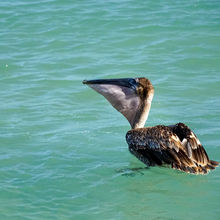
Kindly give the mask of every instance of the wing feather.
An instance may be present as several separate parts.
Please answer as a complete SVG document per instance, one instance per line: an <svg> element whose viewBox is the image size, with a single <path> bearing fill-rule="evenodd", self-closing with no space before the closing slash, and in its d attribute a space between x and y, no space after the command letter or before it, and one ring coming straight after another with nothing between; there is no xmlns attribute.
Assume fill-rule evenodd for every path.
<svg viewBox="0 0 220 220"><path fill-rule="evenodd" d="M171 164L172 168L182 170L186 172L193 173L199 173L203 174L207 173L210 169L214 169L218 164L218 162L214 165L209 159L207 154L205 150L196 136L187 126L182 123L177 124L172 126L167 126L159 125L154 127L142 128L134 129L127 132L126 139L129 146L130 151L140 160L145 163L147 157L147 165L152 165Z"/></svg>
<svg viewBox="0 0 220 220"><path fill-rule="evenodd" d="M201 144L199 140L189 127L182 123L179 123L172 127L172 131L181 139L183 139L183 141L185 144L186 151L188 156L196 163L203 166L208 164L207 163L209 162L209 158L205 150Z"/></svg>

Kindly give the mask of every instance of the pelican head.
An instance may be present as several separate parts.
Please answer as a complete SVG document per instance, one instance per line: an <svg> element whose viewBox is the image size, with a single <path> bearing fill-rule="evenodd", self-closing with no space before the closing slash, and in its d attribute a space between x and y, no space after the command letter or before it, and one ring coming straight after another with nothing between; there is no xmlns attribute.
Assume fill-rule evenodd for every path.
<svg viewBox="0 0 220 220"><path fill-rule="evenodd" d="M153 86L150 81L146 78L130 78L108 79L86 80L83 81L83 84L86 84L96 91L102 95L110 102L112 106L125 116L129 122L132 128L139 128L143 127L147 119L150 110L151 102L153 98L154 90Z"/></svg>

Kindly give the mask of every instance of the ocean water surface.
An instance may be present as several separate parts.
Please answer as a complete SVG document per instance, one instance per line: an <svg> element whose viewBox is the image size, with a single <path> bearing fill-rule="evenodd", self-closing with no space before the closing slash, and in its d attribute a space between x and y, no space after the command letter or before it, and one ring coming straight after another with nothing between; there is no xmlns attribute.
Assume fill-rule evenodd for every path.
<svg viewBox="0 0 220 220"><path fill-rule="evenodd" d="M146 169L144 165L129 153L125 139L125 134L130 128L125 118L119 113L101 96L81 83L85 79L131 77L145 76L151 80L155 88L155 94L150 114L146 126L161 124L169 125L179 122L185 123L194 130L211 158L220 162L220 1L216 0L171 1L95 0L70 1L46 0L0 1L0 219L31 219L124 220L151 219L155 220L212 219L220 219L219 199L220 168L204 176L192 175L166 168L157 167Z"/></svg>

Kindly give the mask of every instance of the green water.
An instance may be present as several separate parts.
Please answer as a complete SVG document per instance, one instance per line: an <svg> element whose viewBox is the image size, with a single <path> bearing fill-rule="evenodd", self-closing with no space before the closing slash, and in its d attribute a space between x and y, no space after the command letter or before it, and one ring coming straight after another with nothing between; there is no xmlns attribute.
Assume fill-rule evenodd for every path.
<svg viewBox="0 0 220 220"><path fill-rule="evenodd" d="M120 1L82 0L69 1L47 0L34 1L26 0L0 1L0 219L27 219L126 220L151 219L155 220L212 219L220 219L219 200L220 168L204 176L195 176L165 168L136 169L146 167L128 152L125 135L129 127L128 122L99 95L81 83L83 79L130 77L146 76L151 80L155 88L155 95L147 125L185 123L193 129L205 147L211 159L220 161L220 145L219 141L220 121L220 1L184 1L175 0L167 1L142 1L124 0Z"/></svg>

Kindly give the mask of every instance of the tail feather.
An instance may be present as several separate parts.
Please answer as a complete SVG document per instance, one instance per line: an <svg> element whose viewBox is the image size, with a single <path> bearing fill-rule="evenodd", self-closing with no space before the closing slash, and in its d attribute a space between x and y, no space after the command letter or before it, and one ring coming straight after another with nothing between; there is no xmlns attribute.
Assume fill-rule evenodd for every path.
<svg viewBox="0 0 220 220"><path fill-rule="evenodd" d="M189 167L191 166L185 166L182 164L178 165L173 163L171 165L173 169L177 169L188 173L197 174L207 174L210 170L214 170L219 164L219 162L211 160L209 160L209 162L205 165L204 166L200 165Z"/></svg>
<svg viewBox="0 0 220 220"><path fill-rule="evenodd" d="M215 167L217 167L219 164L219 162L211 160L209 160L210 164Z"/></svg>

